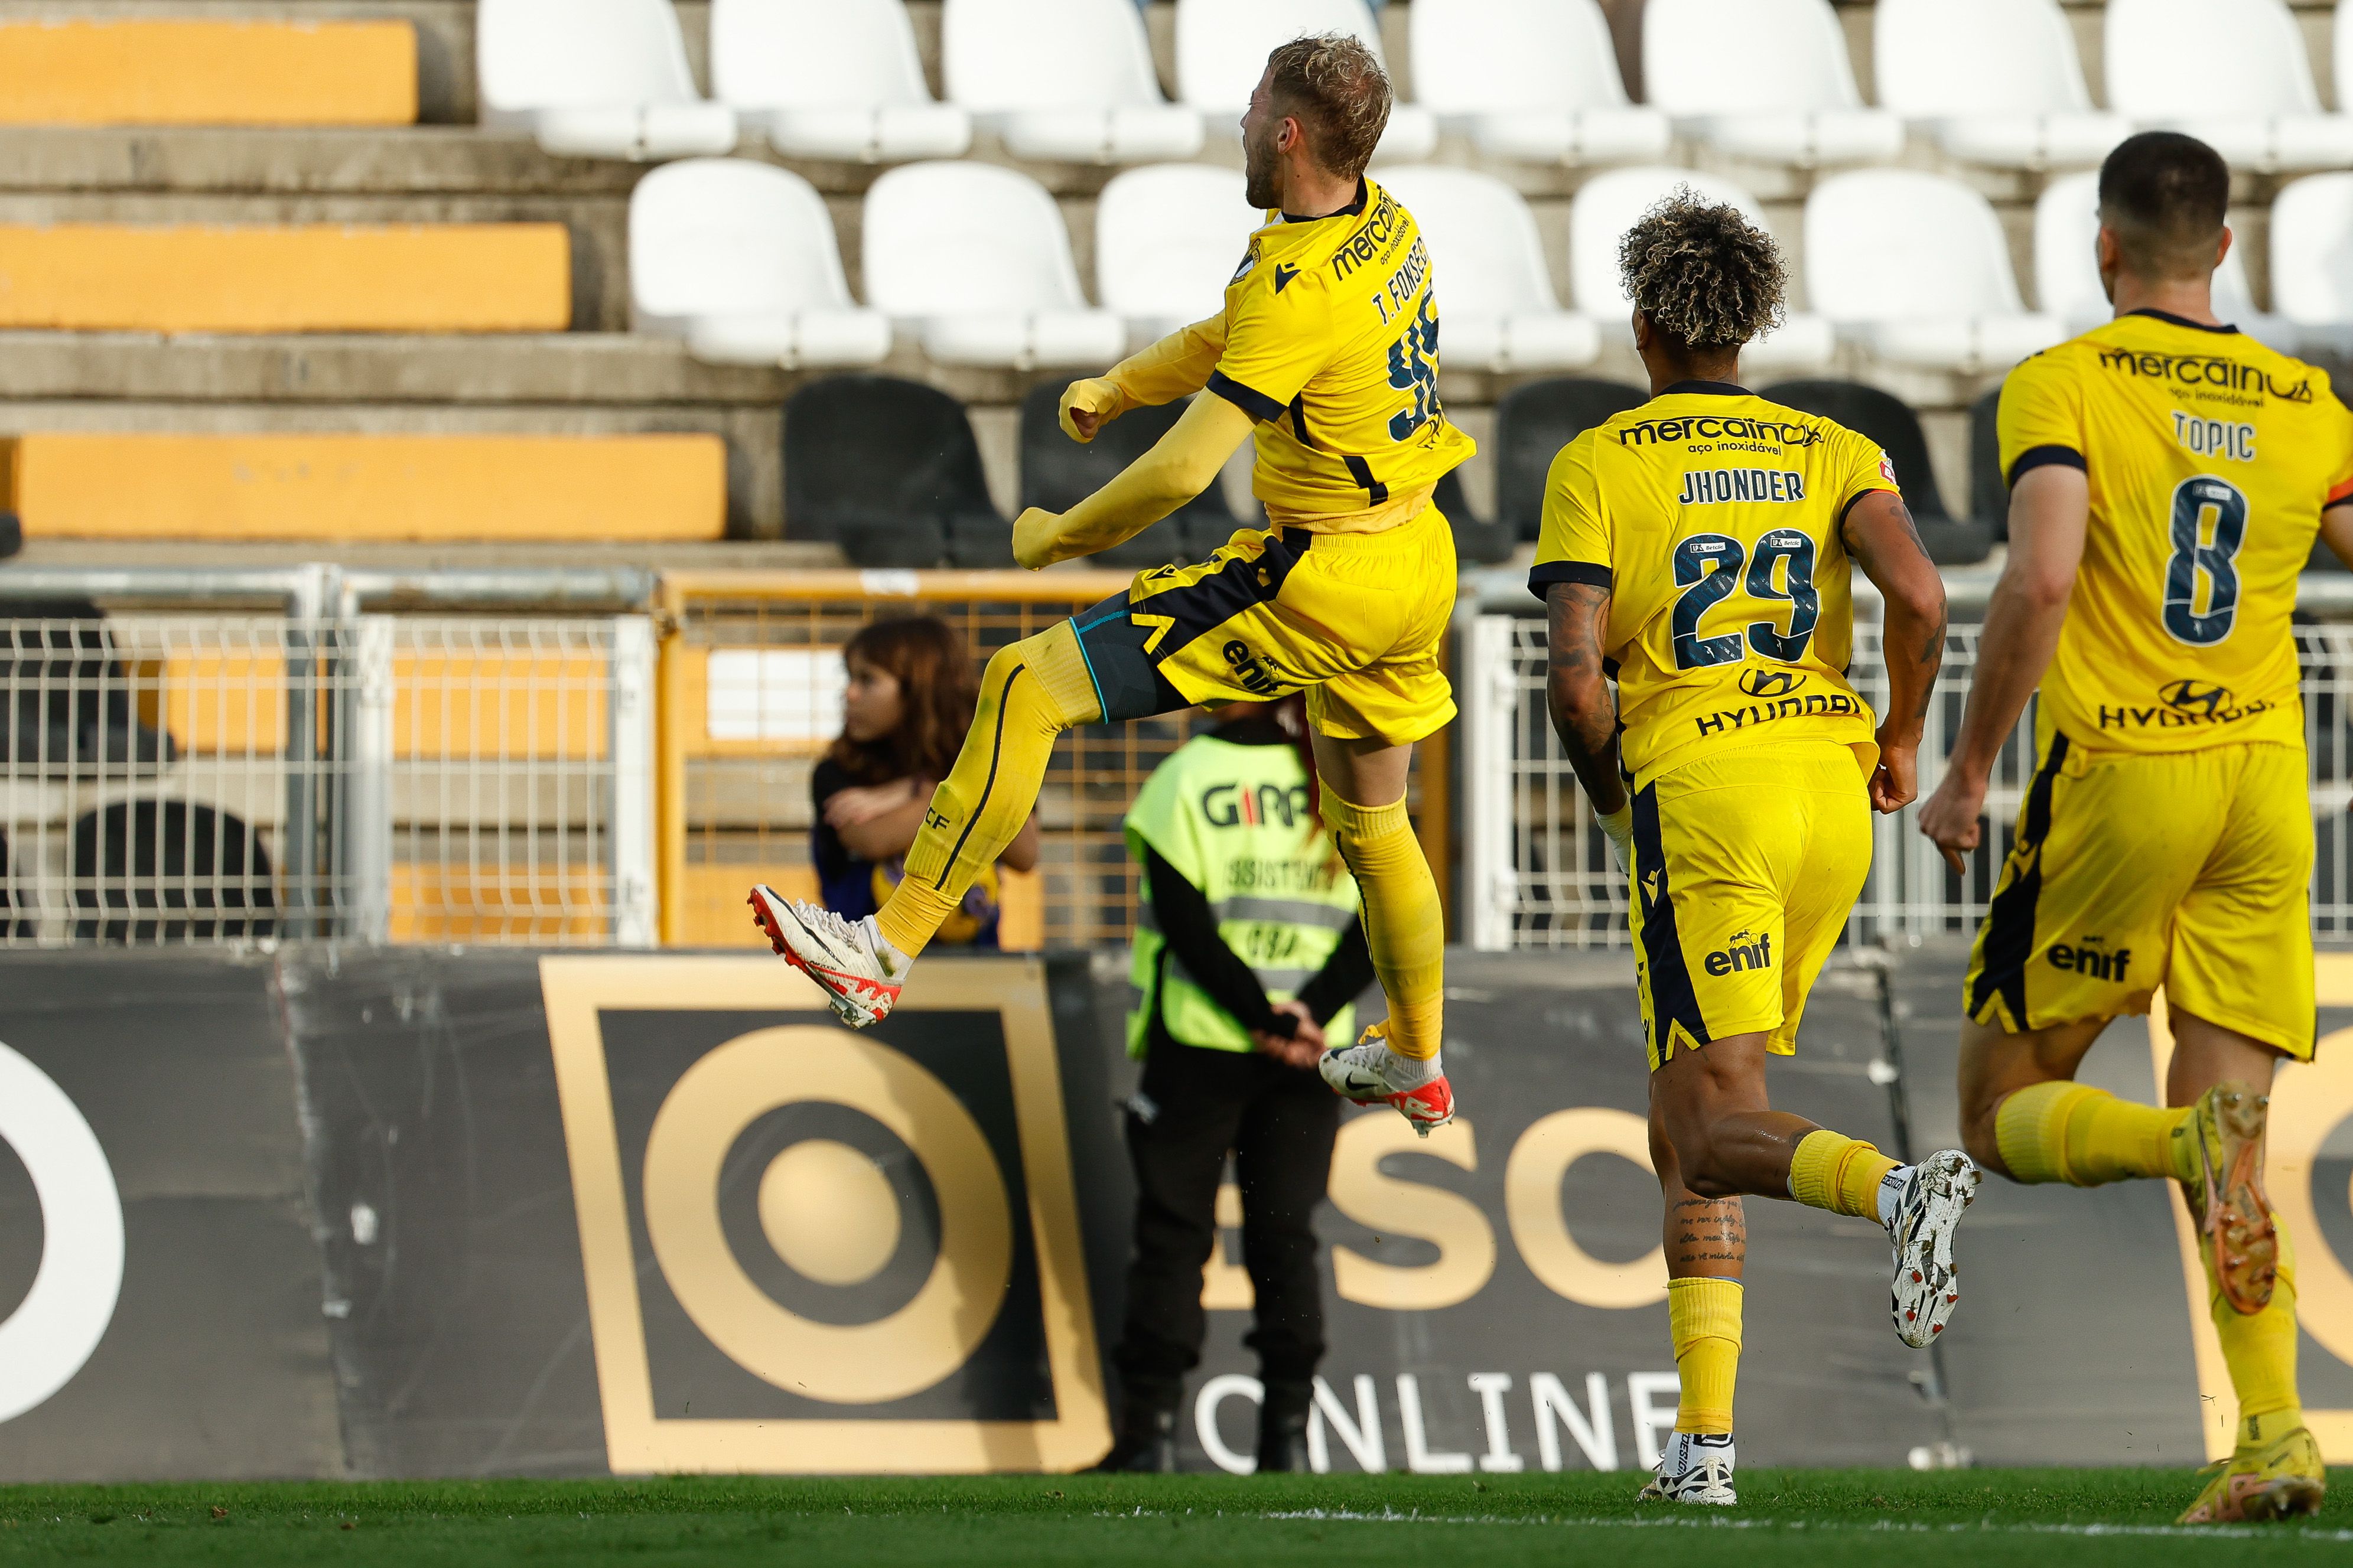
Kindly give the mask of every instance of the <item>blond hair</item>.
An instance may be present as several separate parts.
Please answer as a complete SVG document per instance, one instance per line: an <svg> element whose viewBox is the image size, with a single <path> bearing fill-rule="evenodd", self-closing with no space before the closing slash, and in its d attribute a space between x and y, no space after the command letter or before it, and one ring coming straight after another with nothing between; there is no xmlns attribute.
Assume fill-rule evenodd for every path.
<svg viewBox="0 0 2353 1568"><path fill-rule="evenodd" d="M1303 37L1277 47L1269 55L1270 91L1276 112L1296 117L1306 130L1314 160L1330 174L1351 181L1362 174L1386 127L1393 102L1390 86L1381 64L1367 47L1351 34L1328 33Z"/></svg>
<svg viewBox="0 0 2353 1568"><path fill-rule="evenodd" d="M1627 294L1661 333L1690 349L1736 349L1783 321L1787 270L1776 242L1729 204L1710 203L1688 186L1680 186L1648 210L1623 237L1620 249L1620 272Z"/></svg>

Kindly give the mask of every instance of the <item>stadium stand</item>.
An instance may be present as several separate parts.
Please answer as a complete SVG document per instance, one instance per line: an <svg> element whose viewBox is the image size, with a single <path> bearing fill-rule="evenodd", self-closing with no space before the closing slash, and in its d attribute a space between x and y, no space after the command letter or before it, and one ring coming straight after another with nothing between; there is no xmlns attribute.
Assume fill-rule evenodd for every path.
<svg viewBox="0 0 2353 1568"><path fill-rule="evenodd" d="M796 391L786 407L784 427L786 527L792 538L836 542L852 563L868 567L928 568L946 558L960 566L1010 566L1010 526L991 502L977 444L962 404L949 395L920 384L881 375L847 375L813 382Z"/></svg>
<svg viewBox="0 0 2353 1568"><path fill-rule="evenodd" d="M2283 0L2110 0L2105 14L2105 78L2111 106L2140 126L2182 130L2207 141L2235 167L2264 173L2353 165L2353 116L2322 110L2300 28Z"/></svg>
<svg viewBox="0 0 2353 1568"><path fill-rule="evenodd" d="M947 0L943 16L943 66L949 99L1000 136L1008 152L1019 158L1092 163L1119 163L1190 157L1203 147L1204 131L1198 113L1166 102L1159 91L1143 23L1132 0Z"/></svg>
<svg viewBox="0 0 2353 1568"><path fill-rule="evenodd" d="M1459 563L1464 565L1500 564L1511 560L1519 542L1514 531L1500 521L1480 518L1471 505L1459 468L1441 477L1433 493L1432 503L1447 517L1454 539Z"/></svg>
<svg viewBox="0 0 2353 1568"><path fill-rule="evenodd" d="M2280 318L2292 324L2305 347L2330 352L2341 357L2353 352L2353 174L2313 174L2288 184L2280 192L2270 211L2270 294Z"/></svg>
<svg viewBox="0 0 2353 1568"><path fill-rule="evenodd" d="M1437 276L1443 280L1443 354L1453 366L1501 372L1556 371L1588 365L1599 353L1599 334L1593 320L1561 309L1555 296L1535 222L1519 194L1491 174L1429 164L1385 169L1381 179L1414 216L1420 227Z"/></svg>
<svg viewBox="0 0 2353 1568"><path fill-rule="evenodd" d="M481 123L527 132L551 155L650 161L729 152L739 138L734 110L702 98L689 69L676 15L666 0L480 0L477 12L478 68Z"/></svg>
<svg viewBox="0 0 2353 1568"><path fill-rule="evenodd" d="M1993 547L1992 531L1978 521L1956 518L1944 500L1919 419L1904 401L1878 388L1838 380L1799 380L1763 387L1762 395L1799 409L1830 417L1874 441L1886 453L1930 559L1940 565L1969 565L1984 560Z"/></svg>
<svg viewBox="0 0 2353 1568"><path fill-rule="evenodd" d="M417 42L413 26L402 19L309 22L206 17L147 18L110 16L21 18L0 23L0 123L62 125L316 126L392 127L414 123L418 107Z"/></svg>
<svg viewBox="0 0 2353 1568"><path fill-rule="evenodd" d="M1580 378L1556 378L1520 386L1504 395L1496 405L1493 443L1496 449L1496 521L1522 542L1532 542L1538 538L1547 474L1560 449L1582 432L1648 400L1644 389L1612 381Z"/></svg>
<svg viewBox="0 0 2353 1568"><path fill-rule="evenodd" d="M1830 0L1648 0L1642 11L1642 69L1649 101L1672 117L1678 132L1727 155L1808 168L1827 164L1892 160L1903 150L1904 123L1892 113L1862 104L1844 37Z"/></svg>
<svg viewBox="0 0 2353 1568"><path fill-rule="evenodd" d="M1097 203L1094 239L1096 293L1103 307L1124 319L1133 341L1146 342L1216 313L1261 216L1246 205L1244 177L1238 172L1198 164L1171 163L1126 170L1106 184Z"/></svg>
<svg viewBox="0 0 2353 1568"><path fill-rule="evenodd" d="M1019 414L1020 505L1064 511L1106 483L1168 432L1184 412L1184 402L1134 409L1106 426L1087 445L1073 441L1059 427L1060 386L1046 383L1031 389L1023 401ZM1213 484L1200 496L1129 541L1089 558L1095 566L1141 567L1205 558L1243 525L1228 504L1221 485Z"/></svg>
<svg viewBox="0 0 2353 1568"><path fill-rule="evenodd" d="M667 164L648 174L630 195L629 276L633 330L682 336L694 357L712 363L824 367L878 364L891 352L892 333L888 319L852 301L823 200L806 180L790 171L743 159L691 159Z"/></svg>
<svg viewBox="0 0 2353 1568"><path fill-rule="evenodd" d="M2056 0L1976 0L1959 6L1943 0L1879 0L1874 8L1874 74L1879 101L1925 134L1947 155L1966 163L2024 170L2096 163L2132 130L2123 117L2094 110L2070 27Z"/></svg>
<svg viewBox="0 0 2353 1568"><path fill-rule="evenodd" d="M1675 167L1646 166L1609 171L1581 185L1570 208L1567 266L1573 298L1586 315L1607 323L1611 338L1630 346L1630 301L1622 286L1619 258L1620 238L1643 211L1679 186L1688 186L1709 199L1736 205L1751 223L1768 229L1772 226L1764 207L1747 192L1725 178ZM1752 369L1767 372L1816 369L1830 363L1837 347L1831 324L1819 314L1792 310L1780 326L1746 350L1743 359Z"/></svg>
<svg viewBox="0 0 2353 1568"><path fill-rule="evenodd" d="M1629 102L1607 22L1595 0L1416 0L1409 12L1410 60L1418 103L1437 117L1440 129L1463 132L1480 155L1509 163L1578 164L1657 159L1669 153L1672 128L1660 110Z"/></svg>
<svg viewBox="0 0 2353 1568"><path fill-rule="evenodd" d="M2068 334L2079 333L2110 318L2113 310L2100 281L2094 248L2098 226L2096 174L2086 173L2053 180L2037 201L2034 216L2036 293L2046 312L2059 318ZM2284 353L2298 353L2307 334L2284 315L2259 311L2254 305L2241 246L2235 242L2214 276L2213 302L2218 317Z"/></svg>
<svg viewBox="0 0 2353 1568"><path fill-rule="evenodd" d="M935 101L926 85L913 32L902 0L712 0L710 47L713 96L734 110L744 130L761 135L775 152L786 157L883 163L962 156L973 142L971 118L962 107Z"/></svg>
<svg viewBox="0 0 2353 1568"><path fill-rule="evenodd" d="M1981 395L1971 405L1968 416L1969 464L1968 470L1972 520L1986 529L1996 542L2008 542L2008 483L2000 465L1998 414L2001 388L1998 386Z"/></svg>
<svg viewBox="0 0 2353 1568"><path fill-rule="evenodd" d="M2066 335L2055 316L2027 311L2021 299L2000 220L1985 196L1955 179L1908 170L1866 170L1833 175L1818 184L1806 205L1803 244L1808 293L1841 332L1888 363L1967 373L1999 370Z"/></svg>
<svg viewBox="0 0 2353 1568"><path fill-rule="evenodd" d="M928 357L941 364L1029 369L1042 366L1106 366L1121 357L1127 334L1118 316L1088 305L1081 290L1062 215L1046 188L1017 170L972 163L938 161L902 165L882 174L867 193L863 220L864 283L868 305L913 327Z"/></svg>
<svg viewBox="0 0 2353 1568"><path fill-rule="evenodd" d="M82 815L73 828L69 862L77 907L95 912L77 921L74 935L78 942L145 944L263 937L275 933L275 899L270 859L259 836L237 816L206 804L176 799L117 801ZM166 919L160 911L187 911ZM111 913L136 910L158 914Z"/></svg>
<svg viewBox="0 0 2353 1568"><path fill-rule="evenodd" d="M1349 33L1362 39L1378 57L1383 54L1380 30L1364 0L1177 0L1175 19L1176 71L1179 100L1202 114L1208 134L1223 144L1238 138L1240 120L1273 47L1303 34L1331 31ZM1423 105L1401 100L1395 103L1375 161L1410 162L1427 158L1437 148L1438 121Z"/></svg>

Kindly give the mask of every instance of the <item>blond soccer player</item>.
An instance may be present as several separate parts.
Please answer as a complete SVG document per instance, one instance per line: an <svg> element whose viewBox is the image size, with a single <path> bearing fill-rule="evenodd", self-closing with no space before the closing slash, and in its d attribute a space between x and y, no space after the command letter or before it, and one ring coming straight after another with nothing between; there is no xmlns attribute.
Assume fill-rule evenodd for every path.
<svg viewBox="0 0 2353 1568"><path fill-rule="evenodd" d="M1240 531L1202 565L1147 570L1123 594L995 654L986 669L976 721L906 859L907 874L877 915L854 922L757 887L750 901L776 950L812 977L847 1023L862 1028L888 1014L917 957L979 869L993 863L1035 803L1056 737L1071 727L1305 690L1324 819L1361 891L1371 957L1388 1002L1388 1020L1322 1060L1325 1080L1348 1099L1393 1105L1424 1133L1451 1118L1452 1097L1440 1061L1443 931L1438 890L1409 822L1404 798L1412 748L1455 714L1439 656L1458 591L1451 525L1430 500L1438 480L1473 452L1473 442L1448 420L1437 396L1439 320L1429 254L1410 214L1363 172L1390 113L1390 87L1375 56L1352 37L1304 37L1273 50L1242 122L1250 203L1266 211L1216 313L1067 391L1063 428L1082 442L1125 411L1202 392L1166 436L1111 483L1064 514L1028 510L1015 523L1016 558L1030 569L1095 552L1133 536L1207 489L1244 440L1256 438L1253 485L1272 526Z"/></svg>

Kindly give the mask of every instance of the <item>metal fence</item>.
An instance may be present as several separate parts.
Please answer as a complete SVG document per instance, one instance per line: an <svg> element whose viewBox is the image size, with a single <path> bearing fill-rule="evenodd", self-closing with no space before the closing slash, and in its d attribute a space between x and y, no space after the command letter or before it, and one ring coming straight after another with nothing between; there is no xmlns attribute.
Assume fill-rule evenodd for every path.
<svg viewBox="0 0 2353 1568"><path fill-rule="evenodd" d="M1461 626L1457 698L1462 708L1462 940L1482 951L1624 945L1628 940L1625 882L1554 734L1546 708L1546 627L1539 619L1482 613ZM1915 826L1917 805L1874 821L1874 863L1850 924L1851 940L1895 942L1974 931L2015 836L2015 821L2034 765L2031 705L1993 769L1986 801L1987 837L1967 877L1955 875ZM2353 799L2353 624L2309 624L2297 628L2318 853L2312 891L2313 931L2323 942L2353 943L2353 847L2347 830L2348 799ZM1920 752L1920 797L1935 788L1955 736L1978 655L1979 626L1954 625ZM1877 626L1859 620L1853 668L1856 686L1877 710L1884 705L1885 684Z"/></svg>

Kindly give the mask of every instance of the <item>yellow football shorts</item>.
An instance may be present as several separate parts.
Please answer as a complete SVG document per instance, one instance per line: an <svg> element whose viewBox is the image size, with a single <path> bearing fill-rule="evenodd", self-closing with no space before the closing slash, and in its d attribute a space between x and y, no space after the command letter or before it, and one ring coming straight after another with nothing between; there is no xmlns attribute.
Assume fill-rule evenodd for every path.
<svg viewBox="0 0 2353 1568"><path fill-rule="evenodd" d="M1765 1031L1771 1052L1791 1054L1810 988L1840 940L1869 868L1873 846L1872 816L1857 748L1828 742L1790 742L1705 755L1656 778L1634 795L1631 923L1649 1059L1654 1072L1675 1053L1736 1035Z"/></svg>
<svg viewBox="0 0 2353 1568"><path fill-rule="evenodd" d="M1441 665L1442 640L1457 598L1457 567L1451 526L1433 505L1406 522L1373 534L1313 534L1298 529L1243 529L1200 564L1140 573L1127 591L1071 618L1105 719L1115 722L1212 702L1269 700L1304 689L1311 726L1328 736L1405 744L1421 740L1449 723L1456 710Z"/></svg>
<svg viewBox="0 0 2353 1568"><path fill-rule="evenodd" d="M2254 742L2164 754L2089 752L2056 733L2046 747L2021 811L2015 842L1976 941L1963 999L1971 1019L2011 1032L2148 1012L2151 994L2163 985L2170 1006L2274 1046L2301 1060L2312 1057L2316 1022L2314 965L2307 902L2315 845L2304 747Z"/></svg>

